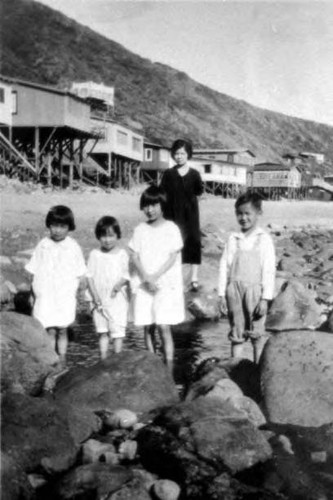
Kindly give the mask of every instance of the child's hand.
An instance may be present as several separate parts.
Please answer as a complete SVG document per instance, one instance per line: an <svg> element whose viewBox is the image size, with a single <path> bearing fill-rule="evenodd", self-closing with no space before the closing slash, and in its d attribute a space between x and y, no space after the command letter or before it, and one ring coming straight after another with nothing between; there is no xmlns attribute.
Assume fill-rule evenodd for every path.
<svg viewBox="0 0 333 500"><path fill-rule="evenodd" d="M220 296L222 297L219 297L219 305L218 303L219 309L221 316L226 316L228 311L226 298L224 296Z"/></svg>
<svg viewBox="0 0 333 500"><path fill-rule="evenodd" d="M256 307L254 311L254 316L258 318L260 318L266 315L267 313L268 308L268 304L267 300L263 299L261 299Z"/></svg>
<svg viewBox="0 0 333 500"><path fill-rule="evenodd" d="M115 298L118 293L119 293L121 287L120 287L117 285L115 285L112 290L111 293L111 298Z"/></svg>

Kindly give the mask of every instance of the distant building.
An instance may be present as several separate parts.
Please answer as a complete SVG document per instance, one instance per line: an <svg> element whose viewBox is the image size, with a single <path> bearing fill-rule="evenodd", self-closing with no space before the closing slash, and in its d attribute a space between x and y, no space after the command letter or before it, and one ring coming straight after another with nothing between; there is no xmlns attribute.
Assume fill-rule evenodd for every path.
<svg viewBox="0 0 333 500"><path fill-rule="evenodd" d="M106 86L102 84L98 84L90 81L91 82L74 82L71 88L71 92L77 95L83 99L94 101L99 101L106 104L107 106L114 107L114 87Z"/></svg>
<svg viewBox="0 0 333 500"><path fill-rule="evenodd" d="M301 173L299 167L270 162L263 162L265 163L256 164L253 169L252 174L251 182L249 187L256 188L301 188Z"/></svg>
<svg viewBox="0 0 333 500"><path fill-rule="evenodd" d="M0 76L0 127L4 126L7 127L12 125L13 103L13 97L11 85L2 81Z"/></svg>
<svg viewBox="0 0 333 500"><path fill-rule="evenodd" d="M157 143L146 138L144 141L144 155L143 160L141 164L141 179L145 182L159 182L162 176L163 172L172 166L172 160L169 148L164 145Z"/></svg>
<svg viewBox="0 0 333 500"><path fill-rule="evenodd" d="M315 160L318 164L323 164L325 160L325 155L321 153L307 152L300 152L299 155L302 158L308 159L311 158Z"/></svg>
<svg viewBox="0 0 333 500"><path fill-rule="evenodd" d="M255 154L248 149L228 149L208 148L203 149L194 149L193 154L193 158L204 158L210 160L217 160L223 162L241 165L253 166L255 161Z"/></svg>
<svg viewBox="0 0 333 500"><path fill-rule="evenodd" d="M201 175L202 180L205 182L212 182L226 184L234 184L246 187L247 168L245 165L235 164L217 160L212 160L208 157L193 157L189 162L190 166L198 170Z"/></svg>
<svg viewBox="0 0 333 500"><path fill-rule="evenodd" d="M109 186L128 187L134 182L139 182L140 166L143 159L143 147L144 139L143 135L127 126L109 118L91 117L91 129L93 133L99 137L98 141L89 141L86 147L87 153L103 167L105 176L108 180Z"/></svg>

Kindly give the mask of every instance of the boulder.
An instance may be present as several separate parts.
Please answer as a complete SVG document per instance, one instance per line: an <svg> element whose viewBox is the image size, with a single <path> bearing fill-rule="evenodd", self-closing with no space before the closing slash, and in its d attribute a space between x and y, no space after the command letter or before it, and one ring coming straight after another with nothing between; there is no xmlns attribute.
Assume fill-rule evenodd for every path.
<svg viewBox="0 0 333 500"><path fill-rule="evenodd" d="M315 329L319 327L323 321L321 315L322 311L320 307L315 301L316 295L314 291L305 288L300 282L294 281L289 281L283 285L280 292L273 301L267 316L266 325L266 330L273 331L278 331L304 329Z"/></svg>
<svg viewBox="0 0 333 500"><path fill-rule="evenodd" d="M69 472L52 487L57 499L70 500L77 498L97 498L95 499L110 498L111 494L119 489L126 483L131 480L133 475L130 470L118 465L113 465L98 463L88 464L79 466ZM44 498L49 498L45 494Z"/></svg>
<svg viewBox="0 0 333 500"><path fill-rule="evenodd" d="M33 499L34 495L33 488L29 485L28 477L22 469L8 454L1 451L1 465L0 469L1 473L1 500L28 500Z"/></svg>
<svg viewBox="0 0 333 500"><path fill-rule="evenodd" d="M107 359L87 368L80 367L65 374L58 382L53 393L56 403L65 405L72 405L79 410L84 409L94 413L106 410L110 412L124 408L133 412L144 414L163 405L172 404L179 401L178 392L169 370L163 363L160 358L146 351L124 351L118 354L112 354Z"/></svg>
<svg viewBox="0 0 333 500"><path fill-rule="evenodd" d="M18 465L26 472L31 472L42 467L47 473L52 474L64 471L74 464L80 446L76 446L70 434L67 419L63 414L62 410L50 400L43 398L37 398L22 394L13 394L7 393L2 400L2 415L1 424L2 448L5 453L9 454Z"/></svg>
<svg viewBox="0 0 333 500"><path fill-rule="evenodd" d="M207 475L214 476L226 470L235 473L252 467L256 464L268 460L271 456L271 449L268 443L261 433L244 417L243 413L238 411L229 404L216 398L200 397L194 401L182 403L162 410L151 425L147 426L138 433L139 453L143 462L148 467L160 467L160 470L152 470L164 477L168 477L179 483L180 478L192 476L191 468L194 467L199 475L198 468L202 468L201 472L207 479ZM210 464L212 471L206 469L205 465ZM177 473L173 468L179 468Z"/></svg>
<svg viewBox="0 0 333 500"><path fill-rule="evenodd" d="M284 423L307 426L319 426L333 421L333 394L332 390L333 374L332 354L333 350L333 336L328 333L305 331L292 331L278 333L270 338L264 348L260 362L261 382L266 416L269 421L275 423Z"/></svg>
<svg viewBox="0 0 333 500"><path fill-rule="evenodd" d="M219 309L217 292L215 290L209 291L204 289L200 289L200 291L194 294L190 294L190 295L187 301L187 307L190 312L196 319L203 320L210 320L217 321L221 315Z"/></svg>
<svg viewBox="0 0 333 500"><path fill-rule="evenodd" d="M18 388L23 392L33 395L37 395L41 392L45 378L53 370L59 359L46 332L40 323L36 319L23 315L12 312L1 312L0 317L1 343L1 391L4 392L13 388Z"/></svg>

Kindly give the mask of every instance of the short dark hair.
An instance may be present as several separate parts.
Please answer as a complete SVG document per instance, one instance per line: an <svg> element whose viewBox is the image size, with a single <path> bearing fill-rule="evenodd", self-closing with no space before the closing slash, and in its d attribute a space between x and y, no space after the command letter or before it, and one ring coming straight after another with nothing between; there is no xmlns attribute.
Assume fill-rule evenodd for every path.
<svg viewBox="0 0 333 500"><path fill-rule="evenodd" d="M103 217L99 219L96 225L95 230L95 235L98 240L103 236L106 236L109 228L112 228L118 239L122 238L121 237L121 231L119 223L117 219L111 216L103 216Z"/></svg>
<svg viewBox="0 0 333 500"><path fill-rule="evenodd" d="M262 209L262 196L258 193L254 191L249 190L244 193L240 195L237 199L235 203L235 210L237 211L238 208L242 205L249 203L258 211L260 212Z"/></svg>
<svg viewBox="0 0 333 500"><path fill-rule="evenodd" d="M160 204L163 212L166 204L167 198L166 192L159 186L155 185L150 185L142 194L140 200L140 210L143 210L146 206L151 205Z"/></svg>
<svg viewBox="0 0 333 500"><path fill-rule="evenodd" d="M69 207L61 205L56 205L51 208L47 214L45 221L46 227L50 228L51 225L58 224L62 224L67 225L70 231L74 231L76 227L75 224L74 215L72 211Z"/></svg>
<svg viewBox="0 0 333 500"><path fill-rule="evenodd" d="M188 159L191 159L193 154L193 149L192 144L190 141L183 139L176 139L172 145L171 150L171 155L173 159L175 156L176 151L182 148L184 148L187 153L188 157Z"/></svg>

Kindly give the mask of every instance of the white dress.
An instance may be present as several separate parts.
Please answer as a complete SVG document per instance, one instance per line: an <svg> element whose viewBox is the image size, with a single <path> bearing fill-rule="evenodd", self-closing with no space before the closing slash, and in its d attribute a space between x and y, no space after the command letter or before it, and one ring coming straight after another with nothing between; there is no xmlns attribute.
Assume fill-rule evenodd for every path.
<svg viewBox="0 0 333 500"><path fill-rule="evenodd" d="M129 259L128 254L125 249L118 247L109 252L104 252L99 249L92 250L89 256L87 277L92 279L103 307L103 315L94 309L93 316L94 322L97 333L103 333L110 332L113 338L125 337L125 330L127 323L129 301L126 284L125 284L115 297L111 297L112 290L117 283L122 279L129 281Z"/></svg>
<svg viewBox="0 0 333 500"><path fill-rule="evenodd" d="M132 239L129 243L129 248L137 254L143 267L147 273L155 273L169 258L172 253L178 252L176 259L172 267L163 274L157 281L158 290L154 294L147 291L143 285L141 279L138 275L133 281L134 302L133 306L134 323L138 326L149 325L154 323L160 325L172 325L180 323L185 320L185 313L181 256L180 251L183 245L180 231L175 223L171 221L164 221L162 225L154 226L147 223L142 223L135 228Z"/></svg>
<svg viewBox="0 0 333 500"><path fill-rule="evenodd" d="M38 319L45 328L54 327L66 327L75 321L76 311L76 295L79 284L79 278L85 275L86 268L81 248L73 238L68 236L63 240L57 243L48 237L43 238L38 244L34 251L30 260L25 267L27 271L33 274L33 281L32 285L35 297L35 301L33 309L33 316Z"/></svg>

